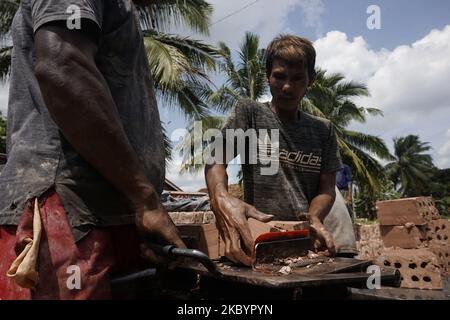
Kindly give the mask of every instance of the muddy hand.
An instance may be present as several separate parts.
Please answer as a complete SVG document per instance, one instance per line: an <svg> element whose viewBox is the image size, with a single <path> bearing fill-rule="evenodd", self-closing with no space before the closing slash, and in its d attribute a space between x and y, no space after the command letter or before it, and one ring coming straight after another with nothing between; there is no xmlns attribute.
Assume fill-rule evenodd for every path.
<svg viewBox="0 0 450 320"><path fill-rule="evenodd" d="M319 252L324 251L328 251L328 255L333 256L336 254L336 250L335 245L333 239L331 235L325 228L322 223L316 223L310 225L311 231L311 236L313 243L314 251Z"/></svg>
<svg viewBox="0 0 450 320"><path fill-rule="evenodd" d="M250 205L237 198L227 195L218 195L214 200L212 204L216 219L218 228L225 243L225 256L232 261L238 264L251 265L252 261L251 257L253 249L254 242L249 228L247 219L251 217L263 222L268 222L274 217L260 212Z"/></svg>
<svg viewBox="0 0 450 320"><path fill-rule="evenodd" d="M152 242L163 245L168 244L172 244L180 248L187 248L181 239L178 230L172 221L166 210L165 210L160 203L155 206L151 206L145 207L138 211L136 217L136 224L139 232L145 241L141 244L141 253L143 257L149 260L154 264L158 266L168 266L171 270L181 263L182 263L182 259L173 259L156 254L146 242Z"/></svg>

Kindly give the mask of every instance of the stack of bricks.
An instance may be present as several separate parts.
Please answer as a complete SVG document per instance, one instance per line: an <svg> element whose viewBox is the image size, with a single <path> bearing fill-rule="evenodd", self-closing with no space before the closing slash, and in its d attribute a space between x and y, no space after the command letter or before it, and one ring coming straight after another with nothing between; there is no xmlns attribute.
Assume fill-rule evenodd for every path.
<svg viewBox="0 0 450 320"><path fill-rule="evenodd" d="M427 246L436 256L443 272L449 273L450 271L450 221L443 219L436 219L438 220L433 220L428 223L425 228L426 230L426 236Z"/></svg>
<svg viewBox="0 0 450 320"><path fill-rule="evenodd" d="M380 230L385 249L377 261L382 265L396 267L402 275L401 287L425 289L442 289L442 283L441 274L446 273L450 268L449 248L450 224L448 220L441 219L438 211L431 197L418 197L377 202L377 213L380 226Z"/></svg>
<svg viewBox="0 0 450 320"><path fill-rule="evenodd" d="M169 215L174 223L178 228L182 239L188 248L192 249L196 249L201 251L208 255L210 259L218 259L224 255L225 245L220 236L215 224L215 217L212 211L196 211L194 212L169 212Z"/></svg>
<svg viewBox="0 0 450 320"><path fill-rule="evenodd" d="M441 270L438 264L438 260L435 254L426 248L419 249L385 249L380 257L377 261L380 266L394 267L400 271L401 275L401 287L404 288L429 289L442 289L442 285Z"/></svg>
<svg viewBox="0 0 450 320"><path fill-rule="evenodd" d="M355 234L356 244L359 255L356 257L357 259L372 260L376 259L381 253L383 249L383 243L381 238L379 226L378 224L368 225L360 225L358 224L354 226Z"/></svg>
<svg viewBox="0 0 450 320"><path fill-rule="evenodd" d="M215 223L215 217L212 211L196 211L194 212L169 212L169 215L174 223L174 224L178 225L191 224L198 224Z"/></svg>

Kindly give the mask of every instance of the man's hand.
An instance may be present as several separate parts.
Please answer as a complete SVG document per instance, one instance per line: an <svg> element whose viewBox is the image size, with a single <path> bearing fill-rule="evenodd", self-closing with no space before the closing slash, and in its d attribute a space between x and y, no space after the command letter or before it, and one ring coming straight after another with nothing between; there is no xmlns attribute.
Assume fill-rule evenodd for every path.
<svg viewBox="0 0 450 320"><path fill-rule="evenodd" d="M136 226L144 241L141 246L141 251L144 258L146 258L157 265L165 265L169 264L170 269L174 267L181 262L179 260L171 262L167 257L161 257L154 253L146 243L147 242L152 242L163 245L168 244L173 244L180 248L184 248L186 247L180 237L178 230L168 214L157 197L156 196L151 200L149 200L141 206L137 207L136 220Z"/></svg>
<svg viewBox="0 0 450 320"><path fill-rule="evenodd" d="M335 200L335 172L328 173L322 172L320 176L320 181L318 194L312 199L309 209L311 232L315 251L322 251L327 250L329 255L333 256L336 252L336 250L332 236L325 228L323 224L324 219L329 213Z"/></svg>
<svg viewBox="0 0 450 320"><path fill-rule="evenodd" d="M326 255L333 256L336 254L336 250L335 245L333 239L331 235L325 228L323 224L319 221L311 221L310 228L311 232L311 236L313 243L315 253L316 252L325 252Z"/></svg>
<svg viewBox="0 0 450 320"><path fill-rule="evenodd" d="M241 263L250 266L252 262L251 256L254 242L249 228L247 219L251 217L263 222L269 222L274 216L261 213L252 206L236 198L231 196L226 192L222 192L215 195L212 201L212 206L216 219L219 231L225 243L225 256L235 263Z"/></svg>

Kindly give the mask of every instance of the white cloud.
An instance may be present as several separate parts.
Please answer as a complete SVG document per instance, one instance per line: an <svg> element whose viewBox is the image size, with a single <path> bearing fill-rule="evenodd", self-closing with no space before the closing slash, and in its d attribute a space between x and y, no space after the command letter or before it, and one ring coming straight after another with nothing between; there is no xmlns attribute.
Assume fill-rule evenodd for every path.
<svg viewBox="0 0 450 320"><path fill-rule="evenodd" d="M438 166L443 167L447 166L447 168L450 161L450 129L448 129L445 136L446 137L446 141L439 149L438 153L439 157L437 163Z"/></svg>
<svg viewBox="0 0 450 320"><path fill-rule="evenodd" d="M390 51L385 49L378 51L372 50L361 36L350 40L345 33L334 31L327 33L325 37L317 40L315 44L318 53L317 65L331 72L341 72L349 79L363 82L368 85L371 97L354 100L359 104L368 107L377 107L383 110L385 117L369 117L367 124L353 124L350 128L381 136L390 147L393 137L411 134L417 134L423 142L429 142L433 148L432 155L437 165L441 167L450 167L450 153L441 154L436 150L447 150L448 139L445 135L450 119L450 91L447 86L450 81L450 25L440 30L433 30L423 38L408 46L400 46Z"/></svg>
<svg viewBox="0 0 450 320"><path fill-rule="evenodd" d="M361 36L357 37L350 41L345 33L338 31L331 31L326 34L326 36L315 41L314 45L317 53L317 65L326 70L333 72L342 72L346 77L355 81L367 81L381 65L387 53L386 51L377 52L371 51L367 43Z"/></svg>
<svg viewBox="0 0 450 320"><path fill-rule="evenodd" d="M6 84L0 83L0 110L3 116L5 117L7 112L8 99L9 91L9 85L7 82Z"/></svg>
<svg viewBox="0 0 450 320"><path fill-rule="evenodd" d="M211 21L210 36L206 39L211 43L222 41L233 49L237 49L246 31L250 31L259 35L260 39L260 45L264 47L279 33L284 33L293 32L287 24L289 13L301 11L303 17L301 21L305 27L313 27L319 35L323 27L322 18L324 7L322 0L277 0L275 5L273 1L267 0L261 0L253 4L251 0L244 1L240 0L210 0L209 3L213 5L214 9L213 15ZM242 10L237 10L251 4L252 5Z"/></svg>
<svg viewBox="0 0 450 320"><path fill-rule="evenodd" d="M325 7L322 0L305 0L298 3L303 11L304 23L305 27L311 27L315 28L317 37L322 36L323 28L322 16L324 12Z"/></svg>

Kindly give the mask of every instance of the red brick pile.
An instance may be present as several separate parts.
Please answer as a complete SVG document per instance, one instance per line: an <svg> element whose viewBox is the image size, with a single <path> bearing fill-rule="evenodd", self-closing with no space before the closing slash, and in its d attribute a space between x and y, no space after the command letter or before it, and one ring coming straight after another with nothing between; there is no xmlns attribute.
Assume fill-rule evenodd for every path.
<svg viewBox="0 0 450 320"><path fill-rule="evenodd" d="M374 260L377 264L398 268L402 276L401 288L442 289L442 282L441 275L450 271L450 241L450 221L441 218L437 209L431 197L410 198L377 202L377 212L379 225L356 227L356 234L360 251L360 258Z"/></svg>

